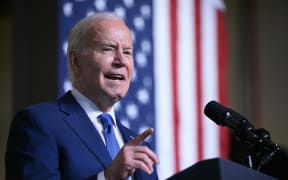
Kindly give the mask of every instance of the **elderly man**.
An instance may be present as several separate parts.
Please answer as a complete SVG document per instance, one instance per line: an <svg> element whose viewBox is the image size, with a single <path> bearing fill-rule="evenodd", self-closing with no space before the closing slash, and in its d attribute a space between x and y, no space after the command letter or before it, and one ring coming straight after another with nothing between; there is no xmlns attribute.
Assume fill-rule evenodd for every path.
<svg viewBox="0 0 288 180"><path fill-rule="evenodd" d="M11 125L6 152L6 179L13 179L124 179L131 178L139 180L146 179L158 179L155 165L159 162L156 154L150 150L149 145L143 140L154 131L150 128L138 136L129 129L125 127L117 120L114 110L114 104L124 97L128 90L134 69L133 58L133 46L131 33L122 19L111 13L98 13L83 19L73 27L70 34L67 54L69 74L72 81L73 89L56 101L45 102L27 108L17 114Z"/></svg>

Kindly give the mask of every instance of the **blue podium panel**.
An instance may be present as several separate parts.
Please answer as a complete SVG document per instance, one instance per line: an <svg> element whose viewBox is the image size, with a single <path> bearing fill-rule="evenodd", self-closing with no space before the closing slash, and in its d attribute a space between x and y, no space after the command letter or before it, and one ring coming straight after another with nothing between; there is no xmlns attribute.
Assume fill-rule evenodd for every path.
<svg viewBox="0 0 288 180"><path fill-rule="evenodd" d="M212 158L214 159L209 159L201 161L174 175L168 178L167 180L221 180L276 180L276 178L267 175L244 166L230 161L219 158Z"/></svg>

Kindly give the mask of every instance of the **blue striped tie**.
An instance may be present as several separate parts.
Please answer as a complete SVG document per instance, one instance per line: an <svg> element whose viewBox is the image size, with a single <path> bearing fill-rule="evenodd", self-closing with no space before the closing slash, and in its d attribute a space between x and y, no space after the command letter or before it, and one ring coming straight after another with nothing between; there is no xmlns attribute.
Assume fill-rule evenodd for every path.
<svg viewBox="0 0 288 180"><path fill-rule="evenodd" d="M108 114L104 113L98 116L98 117L101 121L105 133L104 137L105 135L106 146L112 159L114 159L115 158L117 154L120 149L119 144L117 142L113 128L113 122L112 117Z"/></svg>

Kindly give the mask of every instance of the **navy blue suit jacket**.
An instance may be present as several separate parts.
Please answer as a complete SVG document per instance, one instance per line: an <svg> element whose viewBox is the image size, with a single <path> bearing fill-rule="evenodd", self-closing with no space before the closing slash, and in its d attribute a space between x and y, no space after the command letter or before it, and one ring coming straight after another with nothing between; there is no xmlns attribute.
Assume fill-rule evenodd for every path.
<svg viewBox="0 0 288 180"><path fill-rule="evenodd" d="M22 111L16 115L11 125L8 140L5 160L6 166L6 179L67 179L72 180L89 179L97 179L97 174L107 168L112 161L106 148L100 136L84 111L68 91L63 97L56 101L47 102L32 106ZM135 171L134 179L139 180L146 180L158 179L155 166L154 171L151 176L140 170ZM122 125L118 120L117 123L125 143L129 141L129 136L136 136L136 134Z"/></svg>

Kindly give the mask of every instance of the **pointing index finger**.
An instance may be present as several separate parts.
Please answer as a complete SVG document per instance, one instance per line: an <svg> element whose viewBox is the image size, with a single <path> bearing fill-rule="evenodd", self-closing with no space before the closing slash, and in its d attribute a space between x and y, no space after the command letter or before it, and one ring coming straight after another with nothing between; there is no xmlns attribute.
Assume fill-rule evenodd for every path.
<svg viewBox="0 0 288 180"><path fill-rule="evenodd" d="M144 141L147 137L153 133L154 129L153 128L149 128L147 129L142 133L134 138L134 139L129 142L129 144L134 145L139 145L144 142Z"/></svg>

